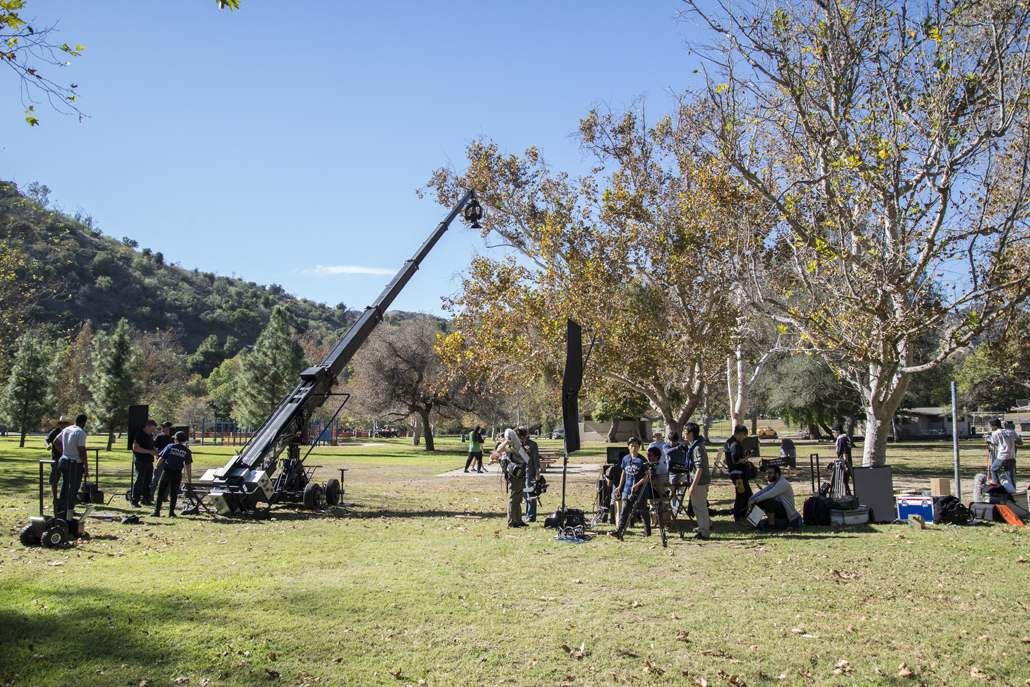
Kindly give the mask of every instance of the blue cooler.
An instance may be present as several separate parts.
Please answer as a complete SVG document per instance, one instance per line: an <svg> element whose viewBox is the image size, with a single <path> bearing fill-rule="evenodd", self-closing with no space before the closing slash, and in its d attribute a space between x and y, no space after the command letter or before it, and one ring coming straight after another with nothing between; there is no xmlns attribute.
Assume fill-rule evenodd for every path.
<svg viewBox="0 0 1030 687"><path fill-rule="evenodd" d="M896 497L897 503L898 519L903 520L909 520L911 515L920 515L926 523L934 523L933 497L928 495L926 496L900 496Z"/></svg>

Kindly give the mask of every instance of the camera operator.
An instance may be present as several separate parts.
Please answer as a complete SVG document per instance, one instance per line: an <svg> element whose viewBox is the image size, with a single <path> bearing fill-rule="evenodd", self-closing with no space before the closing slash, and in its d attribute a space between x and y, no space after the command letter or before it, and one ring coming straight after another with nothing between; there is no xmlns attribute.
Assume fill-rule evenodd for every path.
<svg viewBox="0 0 1030 687"><path fill-rule="evenodd" d="M622 511L622 505L621 494L619 490L623 473L621 460L618 464L611 465L608 469L606 478L606 484L611 495L610 500L609 522L617 525Z"/></svg>
<svg viewBox="0 0 1030 687"><path fill-rule="evenodd" d="M624 533L634 515L631 502L644 490L648 491L639 499L637 510L643 520L644 536L651 536L650 512L646 505L650 494L650 480L651 470L648 460L639 453L641 445L639 438L631 437L628 442L629 454L622 459L622 474L618 488L622 502L620 515L614 535L621 541ZM657 448L648 448L648 458L653 457L656 463L662 452Z"/></svg>
<svg viewBox="0 0 1030 687"><path fill-rule="evenodd" d="M515 430L507 428L503 435L503 439L494 449L492 457L499 460L509 494L507 512L508 528L524 527L529 526L522 521L522 503L524 499L526 467L530 460L519 440Z"/></svg>
<svg viewBox="0 0 1030 687"><path fill-rule="evenodd" d="M525 485L526 498L525 503L525 523L535 522L537 511L537 498L527 496L532 491L540 473L540 457L537 443L528 437L528 428L520 427L515 431L521 445L529 459L526 466Z"/></svg>
<svg viewBox="0 0 1030 687"><path fill-rule="evenodd" d="M768 515L771 526L777 529L799 529L801 524L801 516L796 510L794 493L791 484L782 476L780 466L771 466L766 471L766 477L769 484L751 497L748 502L748 509L757 504Z"/></svg>
<svg viewBox="0 0 1030 687"><path fill-rule="evenodd" d="M694 422L688 422L684 427L684 437L689 446L687 450L689 463L694 466L694 475L688 492L689 502L692 508L698 524L695 535L695 539L706 540L710 538L711 530L710 518L707 505L708 494L711 477L704 439L701 435L699 425Z"/></svg>
<svg viewBox="0 0 1030 687"><path fill-rule="evenodd" d="M753 493L748 478L748 459L751 452L745 452L741 442L748 437L748 429L742 425L736 425L732 436L726 443L725 448L726 456L725 460L730 477L734 483L736 492L733 509L733 515L736 523L742 525L748 525L746 518L749 510L748 503Z"/></svg>

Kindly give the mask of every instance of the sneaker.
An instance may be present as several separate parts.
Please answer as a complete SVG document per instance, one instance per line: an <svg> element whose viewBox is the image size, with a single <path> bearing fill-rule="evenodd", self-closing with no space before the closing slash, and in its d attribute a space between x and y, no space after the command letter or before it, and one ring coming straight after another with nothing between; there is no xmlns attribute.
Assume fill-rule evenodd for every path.
<svg viewBox="0 0 1030 687"><path fill-rule="evenodd" d="M710 534L707 534L699 532L694 535L693 539L700 540L709 540L710 538Z"/></svg>
<svg viewBox="0 0 1030 687"><path fill-rule="evenodd" d="M468 469L463 470L464 473L468 473L469 472Z"/></svg>
<svg viewBox="0 0 1030 687"><path fill-rule="evenodd" d="M169 514L169 517L173 518L177 518L178 517L176 513L173 511L172 510Z"/></svg>
<svg viewBox="0 0 1030 687"><path fill-rule="evenodd" d="M480 469L476 472L480 473L484 473L487 472L483 469Z"/></svg>
<svg viewBox="0 0 1030 687"><path fill-rule="evenodd" d="M152 514L153 517L161 517L161 514L159 510L155 510Z"/></svg>

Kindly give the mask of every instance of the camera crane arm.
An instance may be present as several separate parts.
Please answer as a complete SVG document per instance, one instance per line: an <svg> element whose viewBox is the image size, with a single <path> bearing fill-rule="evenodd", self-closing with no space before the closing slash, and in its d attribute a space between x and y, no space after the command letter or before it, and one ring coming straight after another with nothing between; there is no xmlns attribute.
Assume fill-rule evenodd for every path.
<svg viewBox="0 0 1030 687"><path fill-rule="evenodd" d="M265 484L275 471L279 455L292 443L303 442L306 438L308 420L313 412L327 400L337 382L337 378L382 319L387 309L418 269L422 262L452 223L460 214L476 228L483 211L473 190L469 190L438 225L411 259L407 260L394 278L351 327L342 339L320 364L306 369L300 375L300 383L278 406L256 431L246 446L223 467L208 473L205 478L214 482L212 494L228 489L234 483L250 482L255 472L263 472ZM274 494L266 495L268 502L275 503Z"/></svg>

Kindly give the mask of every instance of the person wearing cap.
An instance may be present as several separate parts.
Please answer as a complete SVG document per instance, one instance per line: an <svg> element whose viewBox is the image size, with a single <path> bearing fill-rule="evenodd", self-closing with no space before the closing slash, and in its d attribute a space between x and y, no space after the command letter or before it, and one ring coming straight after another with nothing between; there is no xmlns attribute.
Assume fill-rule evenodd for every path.
<svg viewBox="0 0 1030 687"><path fill-rule="evenodd" d="M57 439L63 430L72 424L70 420L63 415L51 423L54 427L49 433L45 439L45 446L51 453L51 458L52 462L49 476L49 480L54 502L58 501L60 479L61 477L59 466L59 462L63 453L63 449L61 444Z"/></svg>
<svg viewBox="0 0 1030 687"><path fill-rule="evenodd" d="M176 517L175 508L181 485L183 468L187 471L187 480L192 481L191 465L193 461L191 452L187 445L187 435L185 431L178 431L174 438L175 443L168 445L160 454L158 462L163 469L153 516L160 517L160 511L166 493L169 498L169 517Z"/></svg>
<svg viewBox="0 0 1030 687"><path fill-rule="evenodd" d="M160 433L154 439L154 445L159 457L164 449L175 442L171 435L172 423L167 420L160 425ZM162 475L164 469L162 461L156 461L154 472L151 483L150 501L154 501Z"/></svg>
<svg viewBox="0 0 1030 687"><path fill-rule="evenodd" d="M653 433L653 440L648 446L648 448L657 447L657 448L664 449L665 444L661 430L655 430Z"/></svg>
<svg viewBox="0 0 1030 687"><path fill-rule="evenodd" d="M994 459L989 468L991 482L1001 484L1008 480L1015 488L1016 482L1016 447L1023 444L1021 437L1012 429L1003 428L1001 419L995 418L989 421L993 430L985 442L995 450Z"/></svg>
<svg viewBox="0 0 1030 687"><path fill-rule="evenodd" d="M836 442L836 454L838 459L845 459L848 465L850 471L852 468L852 455L853 441L844 431L842 423L834 423L831 430Z"/></svg>

